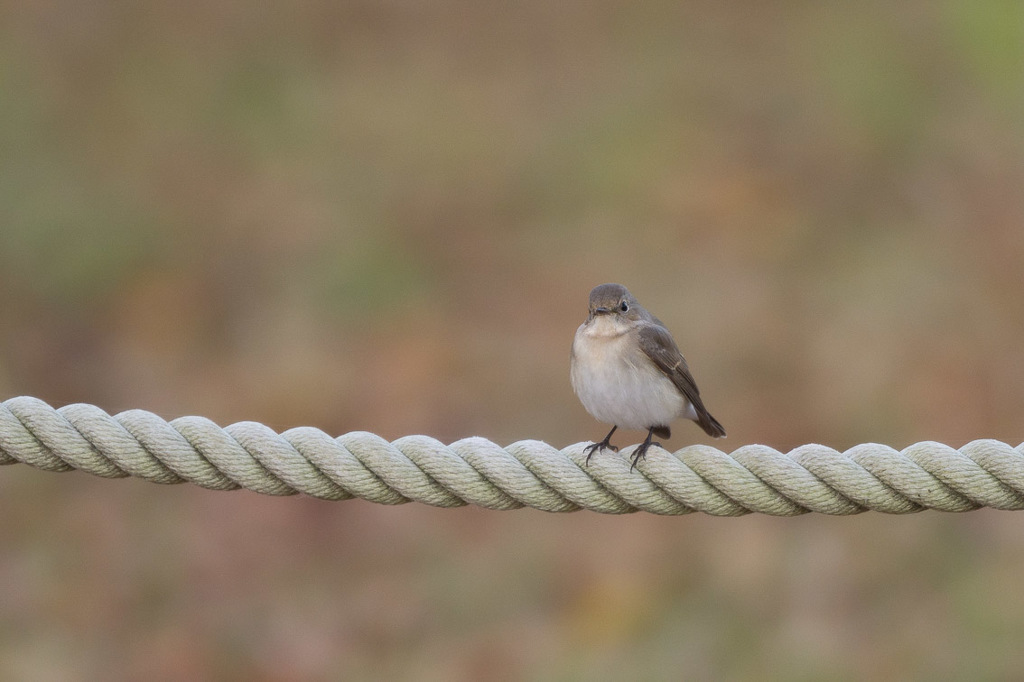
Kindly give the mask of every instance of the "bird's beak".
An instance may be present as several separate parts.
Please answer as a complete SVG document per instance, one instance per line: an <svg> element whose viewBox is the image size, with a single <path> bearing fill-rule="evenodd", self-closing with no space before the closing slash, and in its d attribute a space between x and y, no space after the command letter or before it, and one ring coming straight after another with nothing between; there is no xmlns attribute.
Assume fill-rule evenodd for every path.
<svg viewBox="0 0 1024 682"><path fill-rule="evenodd" d="M593 314L597 315L598 314L607 314L611 312L611 309L606 307L598 307L594 309Z"/></svg>

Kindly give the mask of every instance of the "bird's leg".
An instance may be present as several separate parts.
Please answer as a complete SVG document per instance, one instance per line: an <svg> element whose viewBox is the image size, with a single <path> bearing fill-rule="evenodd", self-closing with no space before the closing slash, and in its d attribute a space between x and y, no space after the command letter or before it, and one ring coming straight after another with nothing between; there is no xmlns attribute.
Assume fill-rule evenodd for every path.
<svg viewBox="0 0 1024 682"><path fill-rule="evenodd" d="M662 446L658 443L652 442L653 432L655 427L651 427L646 438L640 446L638 446L633 455L632 462L630 469L631 473L640 459L645 457L647 451L651 445L655 445Z"/></svg>
<svg viewBox="0 0 1024 682"><path fill-rule="evenodd" d="M614 425L611 430L602 441L593 443L585 448L584 452L586 455L586 465L589 465L590 459L594 452L608 448L617 453L618 448L610 443L610 439L616 430L618 425Z"/></svg>

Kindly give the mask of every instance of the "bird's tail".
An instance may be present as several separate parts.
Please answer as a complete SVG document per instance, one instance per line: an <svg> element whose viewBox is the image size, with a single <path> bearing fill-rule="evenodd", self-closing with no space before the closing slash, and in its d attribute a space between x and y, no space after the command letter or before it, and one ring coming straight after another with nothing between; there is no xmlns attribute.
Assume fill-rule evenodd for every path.
<svg viewBox="0 0 1024 682"><path fill-rule="evenodd" d="M725 437L726 433L723 426L706 410L703 405L696 406L697 417L696 422L709 436L716 438Z"/></svg>

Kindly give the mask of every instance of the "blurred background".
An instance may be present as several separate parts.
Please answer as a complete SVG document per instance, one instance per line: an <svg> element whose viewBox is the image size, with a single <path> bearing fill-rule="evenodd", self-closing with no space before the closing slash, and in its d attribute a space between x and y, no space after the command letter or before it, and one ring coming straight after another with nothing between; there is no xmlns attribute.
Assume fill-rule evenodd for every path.
<svg viewBox="0 0 1024 682"><path fill-rule="evenodd" d="M280 430L308 424L334 434L367 429L390 439L421 432L448 442L475 434L505 444L532 437L560 446L602 437L608 428L587 416L568 385L568 352L591 286L623 282L674 331L712 411L730 432L721 446L884 443L900 447L928 438L957 446L982 436L1020 444L1024 393L1024 5L1010 0L874 2L413 2L146 2L0 2L0 398L31 394L53 404L92 402L111 413L139 407L169 418L196 413L224 424L254 419ZM1008 679L1022 670L1024 515L993 512L792 519L570 515L325 502L38 472L20 464L0 473L0 668L5 679L816 679ZM668 447L708 441L698 428L680 422Z"/></svg>

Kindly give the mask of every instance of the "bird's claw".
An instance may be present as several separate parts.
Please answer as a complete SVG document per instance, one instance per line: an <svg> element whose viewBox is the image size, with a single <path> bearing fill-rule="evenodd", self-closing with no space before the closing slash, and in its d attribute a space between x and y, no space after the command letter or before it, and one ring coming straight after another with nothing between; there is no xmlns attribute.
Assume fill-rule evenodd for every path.
<svg viewBox="0 0 1024 682"><path fill-rule="evenodd" d="M584 453L586 456L585 464L589 465L590 459L594 452L598 452L606 448L610 449L614 452L618 452L619 448L610 443L610 439L617 429L617 425L615 425L602 441L593 443L584 449Z"/></svg>
<svg viewBox="0 0 1024 682"><path fill-rule="evenodd" d="M606 441L595 442L585 447L584 452L586 456L585 464L588 465L591 458L595 452L599 452L607 448L614 452L618 452L619 448Z"/></svg>
<svg viewBox="0 0 1024 682"><path fill-rule="evenodd" d="M657 442L646 441L636 448L633 454L630 470L632 472L641 458L645 459L647 450L653 445L655 446L662 447L661 443Z"/></svg>

